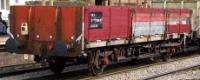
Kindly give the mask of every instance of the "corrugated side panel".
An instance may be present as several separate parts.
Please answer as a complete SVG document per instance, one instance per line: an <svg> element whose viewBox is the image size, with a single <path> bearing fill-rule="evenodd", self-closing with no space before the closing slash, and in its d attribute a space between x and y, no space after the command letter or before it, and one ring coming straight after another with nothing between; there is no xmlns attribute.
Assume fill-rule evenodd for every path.
<svg viewBox="0 0 200 80"><path fill-rule="evenodd" d="M29 21L30 7L31 6L11 6L11 13L10 11L11 15L10 13L11 19L10 17L11 21L10 19L11 23L11 27L12 33L14 33L15 38L19 39L20 40L24 40L28 39L28 37L21 34L21 27L23 23L27 23L28 25ZM29 26L28 26L29 28L31 27ZM29 32L31 31L30 29Z"/></svg>
<svg viewBox="0 0 200 80"><path fill-rule="evenodd" d="M86 7L85 16L85 32L86 40L89 41L104 40L109 40L109 29L110 23L109 19L110 21L110 16L109 12L110 8L107 6L88 6L90 7ZM92 28L91 25L91 21L95 21L96 20L98 23L99 25L101 22L102 26L97 28ZM95 16L97 16L101 14L102 18L101 16L101 19L97 18L99 19L93 19L90 17L93 16L92 13L94 14L95 13L99 14Z"/></svg>
<svg viewBox="0 0 200 80"><path fill-rule="evenodd" d="M150 22L140 22L139 21L135 22L135 24L133 30L134 28L133 32L134 30L134 35L136 36L140 36L149 35L150 31Z"/></svg>
<svg viewBox="0 0 200 80"><path fill-rule="evenodd" d="M187 9L183 9L181 10L180 23L181 21L180 28L180 33L190 33L192 30L191 20L192 14L192 10Z"/></svg>
<svg viewBox="0 0 200 80"><path fill-rule="evenodd" d="M192 11L192 23L191 21L192 25L192 30L197 31L196 29L197 29L199 28L196 28L200 26L199 21L198 15L200 15L198 11L199 11L197 8L197 4L199 4L195 2L193 3L184 3L184 8L191 9Z"/></svg>
<svg viewBox="0 0 200 80"><path fill-rule="evenodd" d="M179 33L180 29L180 9L168 9L167 12L167 32L170 33Z"/></svg>
<svg viewBox="0 0 200 80"><path fill-rule="evenodd" d="M132 29L133 32L133 35L136 36L145 36L150 34L150 19L151 21L150 16L151 10L149 9L141 8L137 8L139 9L134 9L135 11L135 17L132 19L136 19L132 21L134 21L132 25L133 29L132 27L133 31Z"/></svg>
<svg viewBox="0 0 200 80"><path fill-rule="evenodd" d="M151 23L150 28L151 28L150 35L161 35L165 33L165 22L166 18L165 20L164 10L163 9L159 9L155 8L152 10L151 21L150 25Z"/></svg>
<svg viewBox="0 0 200 80"><path fill-rule="evenodd" d="M128 15L130 15L129 10L131 10L127 7L118 7L114 6L116 7L111 7L110 14L111 15L110 18L110 39L123 38L127 38L129 35L131 29L130 28L130 24L131 26L130 22L130 18L132 18Z"/></svg>
<svg viewBox="0 0 200 80"><path fill-rule="evenodd" d="M151 24L151 30L150 35L157 35L155 34L161 35L165 33L165 22L163 21L152 21Z"/></svg>
<svg viewBox="0 0 200 80"><path fill-rule="evenodd" d="M34 39L34 40L43 41L55 41L56 37L56 17L57 19L56 10L58 8L51 6L37 6L35 7L34 8L34 17L32 21L33 21L34 30L33 29L34 37L33 35Z"/></svg>
<svg viewBox="0 0 200 80"><path fill-rule="evenodd" d="M198 16L197 18L198 14L198 13L197 9L198 11L197 6L197 2L193 1L195 2L184 2L183 6L184 4L184 9L192 9L193 13L192 17L193 15L192 22L192 28L193 30L197 29L198 25L199 27ZM181 2L177 3L171 2L167 2L168 9L169 7L174 8L181 8ZM164 6L164 2L153 2L152 5L152 7L161 8L165 7Z"/></svg>

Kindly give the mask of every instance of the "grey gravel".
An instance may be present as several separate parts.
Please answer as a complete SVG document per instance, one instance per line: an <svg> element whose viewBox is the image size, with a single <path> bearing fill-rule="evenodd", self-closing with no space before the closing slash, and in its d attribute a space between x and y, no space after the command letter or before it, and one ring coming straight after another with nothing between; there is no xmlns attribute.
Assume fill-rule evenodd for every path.
<svg viewBox="0 0 200 80"><path fill-rule="evenodd" d="M187 70L174 73L166 75L153 79L151 80L186 80L184 79L190 80L194 80L194 79L196 80L200 80L200 67L197 68L193 69L191 69Z"/></svg>
<svg viewBox="0 0 200 80"><path fill-rule="evenodd" d="M107 74L102 76L96 77L94 77L96 78L91 80L138 80L151 78L151 77L165 73L172 72L195 66L200 65L200 56L198 55L196 56L191 58L183 59L185 60L180 60L168 63L166 63L155 65L150 66L138 69L133 69L131 70L118 73L117 72L115 73ZM160 79L165 80L165 79L160 78Z"/></svg>

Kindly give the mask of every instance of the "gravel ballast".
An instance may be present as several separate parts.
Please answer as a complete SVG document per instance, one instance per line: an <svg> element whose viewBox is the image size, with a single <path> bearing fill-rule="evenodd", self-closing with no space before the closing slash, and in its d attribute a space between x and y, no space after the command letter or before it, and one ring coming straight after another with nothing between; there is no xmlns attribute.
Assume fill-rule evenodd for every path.
<svg viewBox="0 0 200 80"><path fill-rule="evenodd" d="M174 73L166 75L153 79L151 80L200 80L200 67L198 67L191 69L187 70Z"/></svg>
<svg viewBox="0 0 200 80"><path fill-rule="evenodd" d="M148 66L141 68L137 69L133 69L127 70L123 72L119 72L107 74L102 76L96 77L95 76L95 80L135 80L148 79L154 76L161 75L165 73L168 73L173 72L179 70L186 69L184 68L189 68L191 67L200 65L200 57L198 54L197 56L188 58L175 61L171 61L173 62L159 64Z"/></svg>

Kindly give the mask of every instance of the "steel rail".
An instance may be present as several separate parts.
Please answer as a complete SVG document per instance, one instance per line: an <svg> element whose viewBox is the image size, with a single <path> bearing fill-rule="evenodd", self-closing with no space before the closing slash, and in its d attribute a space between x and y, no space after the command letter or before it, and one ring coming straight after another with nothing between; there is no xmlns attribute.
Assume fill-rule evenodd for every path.
<svg viewBox="0 0 200 80"><path fill-rule="evenodd" d="M48 68L47 66L41 66L40 64L34 63L30 63L28 64L24 64L14 65L8 66L0 67L0 78L7 76L19 74L23 74L23 73L35 71L44 70Z"/></svg>
<svg viewBox="0 0 200 80"><path fill-rule="evenodd" d="M113 71L115 72L110 72L100 75L96 76L92 76L81 79L82 80L92 80L102 78L104 77L113 75L118 74L125 73L131 71L143 69L153 66L157 65L166 64L167 64L179 61L186 59L194 58L195 57L200 56L199 54L193 54L195 55L186 56L182 56L178 58L176 57L172 58L170 61L164 62L158 62L154 63L141 66L137 67L129 67L128 69L124 69L123 67L123 70ZM174 71L173 72L169 72L165 73L155 76L153 76L145 78L146 79L148 80L151 79L161 76L167 74L173 73ZM176 71L179 71L192 68L199 66L200 66L200 65L196 65L196 66L187 67L183 69L179 70Z"/></svg>
<svg viewBox="0 0 200 80"><path fill-rule="evenodd" d="M157 75L146 78L144 79L147 80L154 79L160 77L171 74L178 72L189 70L197 67L200 67L200 63L199 65L188 67L187 67L183 69L173 71L164 73Z"/></svg>

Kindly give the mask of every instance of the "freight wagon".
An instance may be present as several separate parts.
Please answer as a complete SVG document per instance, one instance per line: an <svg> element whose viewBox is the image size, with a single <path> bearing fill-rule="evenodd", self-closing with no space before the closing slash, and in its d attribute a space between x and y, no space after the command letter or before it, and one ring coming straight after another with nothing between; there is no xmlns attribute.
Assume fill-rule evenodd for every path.
<svg viewBox="0 0 200 80"><path fill-rule="evenodd" d="M37 62L45 61L49 63L52 71L56 73L60 73L63 69L66 63L87 63L89 67L90 72L95 75L102 72L106 66L112 64L129 60L141 59L146 58L153 58L161 56L163 60L167 60L173 55L180 51L184 50L189 47L194 47L199 46L199 39L194 36L192 29L191 22L192 14L192 10L188 9L162 8L136 8L125 6L88 6L84 7L66 6L59 7L57 6L12 6L10 15L11 19L11 31L15 37L7 40L6 45L6 49L10 52L15 52L21 54L34 54Z"/></svg>

